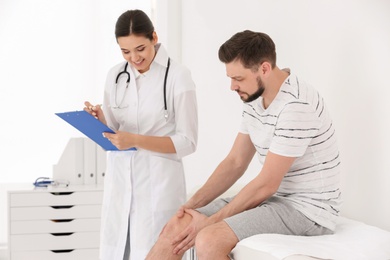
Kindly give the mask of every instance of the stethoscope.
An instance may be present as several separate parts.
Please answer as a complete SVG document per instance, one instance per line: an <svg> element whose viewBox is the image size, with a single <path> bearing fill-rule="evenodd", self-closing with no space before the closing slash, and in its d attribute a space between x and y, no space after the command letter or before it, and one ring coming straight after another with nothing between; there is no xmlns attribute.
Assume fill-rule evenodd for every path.
<svg viewBox="0 0 390 260"><path fill-rule="evenodd" d="M116 78L115 83L115 106L111 108L118 109L126 108L128 106L122 106L122 104L124 100L126 92L127 91L130 80L130 74L131 73L127 72L128 62L126 62L124 69L124 70L119 73ZM125 92L122 98L118 106L117 97L117 87L118 81L120 77L122 74L126 74L127 76ZM166 86L168 73L170 65L170 58L168 58L167 66L164 79L164 116L166 120L168 117L167 105L166 98Z"/></svg>

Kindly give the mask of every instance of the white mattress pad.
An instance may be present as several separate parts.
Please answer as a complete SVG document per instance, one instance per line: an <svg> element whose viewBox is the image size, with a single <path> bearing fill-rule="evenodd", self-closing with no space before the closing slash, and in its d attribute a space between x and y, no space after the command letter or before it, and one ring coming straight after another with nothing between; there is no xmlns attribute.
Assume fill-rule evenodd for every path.
<svg viewBox="0 0 390 260"><path fill-rule="evenodd" d="M321 259L364 260L386 260L390 259L390 232L384 230L361 222L342 217L340 217L334 235L312 236L295 236L275 234L262 234L253 236L240 241L230 254L234 260L267 259L291 259L291 256L308 256Z"/></svg>

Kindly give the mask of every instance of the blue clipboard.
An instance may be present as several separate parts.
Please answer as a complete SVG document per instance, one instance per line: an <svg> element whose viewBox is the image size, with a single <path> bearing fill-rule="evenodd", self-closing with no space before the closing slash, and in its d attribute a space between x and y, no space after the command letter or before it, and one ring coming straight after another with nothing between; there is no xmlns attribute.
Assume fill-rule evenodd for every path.
<svg viewBox="0 0 390 260"><path fill-rule="evenodd" d="M77 129L85 135L95 142L105 150L108 151L118 151L118 148L113 145L108 139L103 136L103 132L116 133L107 126L86 111L82 110L83 111L77 111L58 113L54 113L58 116ZM128 150L136 150L136 148L131 148Z"/></svg>

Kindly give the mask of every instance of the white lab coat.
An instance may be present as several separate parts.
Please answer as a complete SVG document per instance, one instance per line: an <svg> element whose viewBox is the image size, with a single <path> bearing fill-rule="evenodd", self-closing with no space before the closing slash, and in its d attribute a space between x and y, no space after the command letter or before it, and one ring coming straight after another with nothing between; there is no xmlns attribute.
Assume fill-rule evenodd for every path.
<svg viewBox="0 0 390 260"><path fill-rule="evenodd" d="M176 149L177 154L164 154L141 149L134 151L114 151L108 153L103 202L100 256L102 260L122 260L124 252L128 227L130 222L130 260L143 260L157 239L160 232L165 224L177 210L186 201L186 190L183 165L181 158L194 152L196 148L198 131L197 105L195 90L195 85L188 70L171 59L171 63L168 75L166 94L168 111L168 120L164 116L163 82L167 64L168 56L164 48L158 44L158 51L146 76L140 74L128 65L127 71L132 75L127 91L124 86L125 76L121 77L118 83L117 94L117 106L125 94L121 108L115 110L115 79L119 72L123 71L125 62L118 64L109 71L105 88L103 108L108 126L113 129L154 136L170 136Z"/></svg>

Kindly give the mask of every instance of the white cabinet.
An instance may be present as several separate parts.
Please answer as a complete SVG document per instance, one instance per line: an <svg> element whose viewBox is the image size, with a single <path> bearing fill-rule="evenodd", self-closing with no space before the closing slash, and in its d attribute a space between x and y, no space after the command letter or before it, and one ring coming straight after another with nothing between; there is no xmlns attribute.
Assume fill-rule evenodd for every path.
<svg viewBox="0 0 390 260"><path fill-rule="evenodd" d="M58 187L36 188L31 184L23 188L8 191L9 233L9 250L10 260L92 260L98 260L99 251L100 219L101 213L101 207L103 195L103 185L75 185L62 188Z"/></svg>

